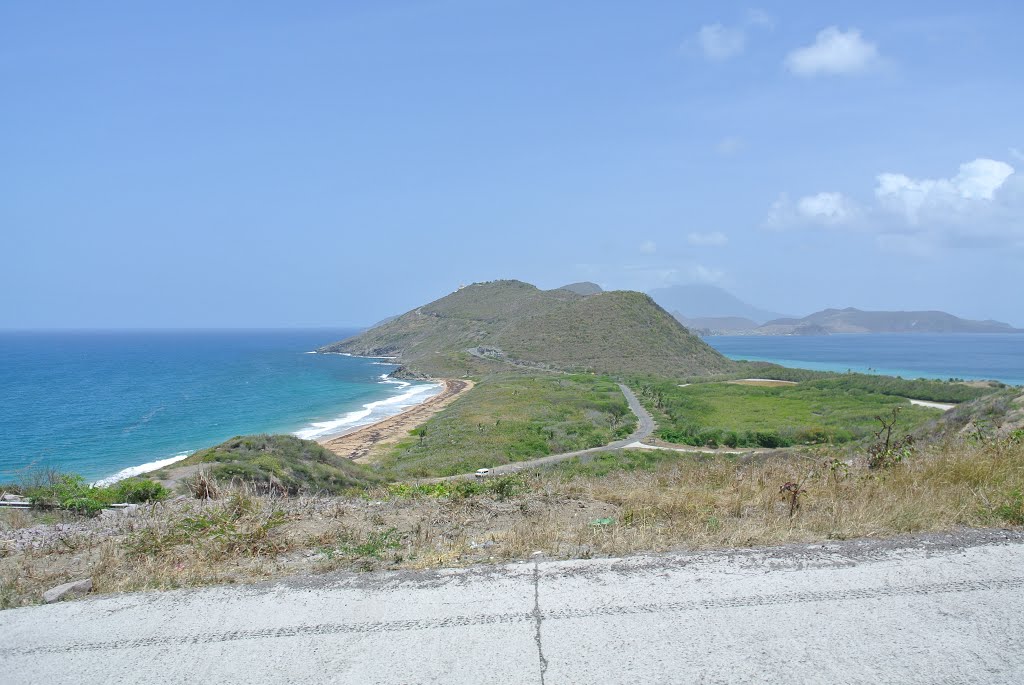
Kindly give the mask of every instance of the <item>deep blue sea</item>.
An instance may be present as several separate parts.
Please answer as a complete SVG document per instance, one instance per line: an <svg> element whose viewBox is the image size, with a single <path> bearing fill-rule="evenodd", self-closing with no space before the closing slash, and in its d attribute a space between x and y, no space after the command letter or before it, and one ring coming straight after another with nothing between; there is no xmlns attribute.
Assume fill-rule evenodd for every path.
<svg viewBox="0 0 1024 685"><path fill-rule="evenodd" d="M908 378L960 378L968 380L995 380L1014 385L1024 385L1024 334L872 334L868 335L794 336L713 336L705 338L706 342L730 358L772 362L791 367L843 372L848 371L893 375Z"/></svg>
<svg viewBox="0 0 1024 685"><path fill-rule="evenodd" d="M21 469L48 467L79 473L91 480L103 479L128 469L131 474L211 445L236 435L263 432L288 432L312 439L393 414L439 390L436 385L383 379L395 366L380 360L308 353L317 347L350 336L355 330L292 330L288 331L0 333L0 483L18 477Z"/></svg>

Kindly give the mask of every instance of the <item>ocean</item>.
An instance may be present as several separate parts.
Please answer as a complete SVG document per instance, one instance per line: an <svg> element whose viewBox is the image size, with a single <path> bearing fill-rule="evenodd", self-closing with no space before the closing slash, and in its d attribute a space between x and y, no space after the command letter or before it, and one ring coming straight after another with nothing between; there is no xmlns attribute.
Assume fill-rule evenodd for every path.
<svg viewBox="0 0 1024 685"><path fill-rule="evenodd" d="M709 336L705 341L729 358L773 362L786 366L828 371L874 373L912 378L961 378L967 380L996 380L1012 385L1024 385L1024 334L872 334L868 335L794 336Z"/></svg>
<svg viewBox="0 0 1024 685"><path fill-rule="evenodd" d="M436 384L407 382L385 378L396 366L385 360L310 353L313 349L356 333L350 330L0 333L0 483L18 478L28 469L53 468L80 474L91 481L131 475L154 469L236 435L267 432L292 433L304 438L319 438L393 414L441 390Z"/></svg>

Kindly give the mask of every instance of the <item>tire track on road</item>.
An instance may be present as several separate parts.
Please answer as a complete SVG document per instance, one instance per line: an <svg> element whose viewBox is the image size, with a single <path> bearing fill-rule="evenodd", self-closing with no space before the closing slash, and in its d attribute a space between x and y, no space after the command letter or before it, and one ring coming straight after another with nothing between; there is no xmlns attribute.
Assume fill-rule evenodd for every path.
<svg viewBox="0 0 1024 685"><path fill-rule="evenodd" d="M705 599L700 600L543 611L538 606L530 612L454 616L441 619L419 619L354 623L330 623L177 635L159 635L143 638L101 641L60 643L19 648L0 648L0 657L8 658L41 654L133 649L182 645L194 645L303 636L386 633L474 626L529 624L537 625L541 621L555 621L620 616L677 613L722 609L805 604L817 602L837 602L1019 589L1024 588L1024 576L1000 579L955 581L898 587L891 586L860 588L836 591L781 593ZM540 591L531 584L529 589L536 593Z"/></svg>

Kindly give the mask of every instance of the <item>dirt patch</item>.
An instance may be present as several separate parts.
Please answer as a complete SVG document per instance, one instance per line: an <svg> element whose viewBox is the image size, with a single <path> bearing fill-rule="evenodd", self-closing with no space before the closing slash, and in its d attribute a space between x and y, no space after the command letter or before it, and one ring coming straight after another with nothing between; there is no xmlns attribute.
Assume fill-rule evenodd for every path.
<svg viewBox="0 0 1024 685"><path fill-rule="evenodd" d="M741 379L727 382L731 384L764 387L777 387L798 385L797 382L791 381L768 379L761 379L751 378L749 379Z"/></svg>

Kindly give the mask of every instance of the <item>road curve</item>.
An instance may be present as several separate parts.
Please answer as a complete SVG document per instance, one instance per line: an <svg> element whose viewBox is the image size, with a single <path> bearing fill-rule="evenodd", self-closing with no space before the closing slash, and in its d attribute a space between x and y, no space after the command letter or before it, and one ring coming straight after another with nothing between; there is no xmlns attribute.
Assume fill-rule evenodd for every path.
<svg viewBox="0 0 1024 685"><path fill-rule="evenodd" d="M496 466L490 469L490 475L505 475L541 466L557 463L571 458L590 455L624 448L641 441L650 436L656 427L652 416L642 405L629 387L620 383L619 387L626 399L630 409L637 418L638 422L636 430L626 438L598 447L546 456L530 460ZM417 479L415 483L429 483L470 478L474 477L473 472L444 477Z"/></svg>
<svg viewBox="0 0 1024 685"><path fill-rule="evenodd" d="M115 595L1 612L0 663L6 683L205 682L230 683L545 683L834 683L1024 683L1024 531L971 531L890 541L853 541L763 549L592 560L530 562L460 570L337 574L250 586Z"/></svg>

